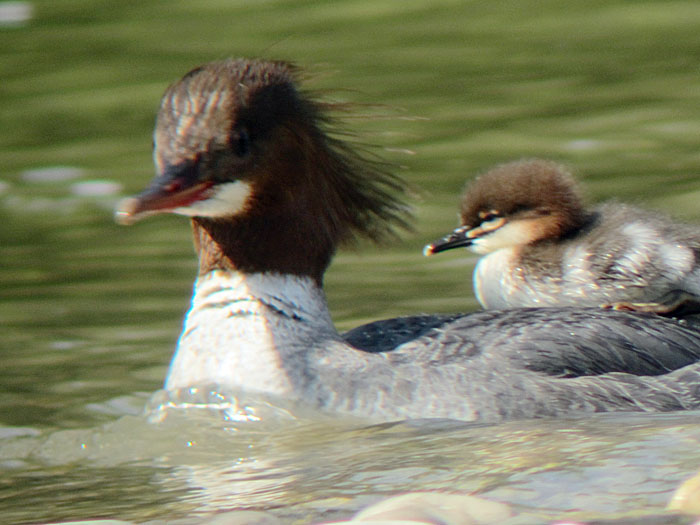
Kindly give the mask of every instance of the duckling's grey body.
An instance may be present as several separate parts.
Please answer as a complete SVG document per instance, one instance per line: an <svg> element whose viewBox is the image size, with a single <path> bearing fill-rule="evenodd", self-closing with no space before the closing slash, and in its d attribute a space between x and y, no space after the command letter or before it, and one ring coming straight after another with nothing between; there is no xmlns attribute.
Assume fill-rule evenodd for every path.
<svg viewBox="0 0 700 525"><path fill-rule="evenodd" d="M640 303L660 303L673 291L685 292L700 297L700 267L697 262L700 251L700 228L672 222L661 215L618 203L606 203L592 212L588 221L575 234L556 241L546 241L523 247L499 250L482 257L475 268L474 285L479 301L487 308L550 306L601 305L619 302Z"/></svg>
<svg viewBox="0 0 700 525"><path fill-rule="evenodd" d="M590 211L583 207L575 182L564 168L551 162L536 159L518 161L499 166L479 177L468 186L462 200L462 227L444 239L426 247L428 254L463 245L484 256L478 261L474 274L474 288L478 299L485 308L500 308L550 306L610 306L623 309L669 313L683 306L700 305L700 227L677 223L660 214L611 201Z"/></svg>

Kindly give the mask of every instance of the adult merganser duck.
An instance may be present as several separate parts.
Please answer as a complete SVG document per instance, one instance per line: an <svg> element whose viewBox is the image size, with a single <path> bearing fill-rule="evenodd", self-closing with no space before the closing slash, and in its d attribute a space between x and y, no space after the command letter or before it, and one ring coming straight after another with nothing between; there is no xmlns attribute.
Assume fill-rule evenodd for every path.
<svg viewBox="0 0 700 525"><path fill-rule="evenodd" d="M665 217L616 202L608 203L590 211L584 208L576 183L566 168L552 162L534 159L503 164L480 176L467 186L462 199L460 211L462 226L441 240L426 246L426 255L464 246L479 254L486 254L479 261L474 273L474 288L479 302L486 308L550 306L599 306L664 314L697 311L700 306L700 227L674 223Z"/></svg>
<svg viewBox="0 0 700 525"><path fill-rule="evenodd" d="M700 331L671 319L595 309L538 309L445 316L420 316L375 322L341 336L333 327L322 288L322 277L339 242L355 234L376 238L405 217L399 182L362 158L348 144L328 136L325 107L297 88L295 69L285 63L230 59L198 67L168 89L162 100L155 132L156 178L146 191L117 205L116 220L127 224L152 213L169 212L190 216L200 265L192 302L165 385L169 390L215 385L222 390L255 392L298 401L320 409L382 420L430 417L493 421L506 418L568 415L591 411L634 410L659 411L700 408Z"/></svg>

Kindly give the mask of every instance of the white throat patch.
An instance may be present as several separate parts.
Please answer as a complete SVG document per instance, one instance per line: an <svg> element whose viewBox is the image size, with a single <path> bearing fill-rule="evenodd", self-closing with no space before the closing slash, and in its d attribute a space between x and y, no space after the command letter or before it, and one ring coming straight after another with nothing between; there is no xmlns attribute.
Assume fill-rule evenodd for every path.
<svg viewBox="0 0 700 525"><path fill-rule="evenodd" d="M238 181L220 184L215 187L215 191L212 196L205 200L197 201L188 206L174 209L173 212L179 215L214 218L229 217L240 213L245 207L248 199L253 191L250 182Z"/></svg>

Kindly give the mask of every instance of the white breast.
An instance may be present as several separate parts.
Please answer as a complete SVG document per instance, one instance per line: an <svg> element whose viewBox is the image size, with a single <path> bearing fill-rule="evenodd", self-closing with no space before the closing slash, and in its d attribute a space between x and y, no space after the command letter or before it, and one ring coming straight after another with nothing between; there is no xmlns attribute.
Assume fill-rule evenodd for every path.
<svg viewBox="0 0 700 525"><path fill-rule="evenodd" d="M313 341L321 337L332 339L338 334L333 327L323 293L312 279L272 274L258 274L248 275L216 270L197 280L191 306L166 382L166 389L173 389L205 384L218 384L233 388L257 390L283 395L291 390L295 378L290 378L286 371L295 367L282 366L281 361L299 359L299 353Z"/></svg>

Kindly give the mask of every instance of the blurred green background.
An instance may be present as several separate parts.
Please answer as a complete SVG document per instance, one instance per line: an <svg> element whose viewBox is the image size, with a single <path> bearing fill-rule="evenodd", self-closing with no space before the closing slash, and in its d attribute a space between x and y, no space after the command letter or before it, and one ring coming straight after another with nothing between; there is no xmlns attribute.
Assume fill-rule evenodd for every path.
<svg viewBox="0 0 700 525"><path fill-rule="evenodd" d="M457 251L427 259L421 255L423 245L451 230L457 223L457 201L465 181L492 165L522 157L548 157L571 166L581 178L591 202L616 198L669 212L681 219L700 223L700 3L695 1L579 0L430 1L424 0L201 0L38 0L10 5L30 13L26 21L3 20L9 2L0 2L0 318L4 333L0 345L0 424L53 430L91 425L115 416L87 406L137 391L151 392L160 386L188 304L196 267L186 218L171 216L156 217L127 229L113 224L111 211L118 197L139 191L153 175L150 146L153 121L161 94L167 85L200 63L235 56L288 59L310 71L306 87L324 92L327 99L355 103L358 117L348 118L346 126L393 164L415 191L415 230L389 246L360 245L340 252L325 280L335 322L343 329L377 318L422 312L473 310L477 307L470 290L474 257ZM14 513L31 512L20 486ZM56 494L36 491L36 508L43 508ZM63 516L76 515L70 495ZM94 472L87 469L85 483L93 482ZM0 458L13 455L0 445Z"/></svg>
<svg viewBox="0 0 700 525"><path fill-rule="evenodd" d="M455 227L458 198L465 181L496 163L532 156L552 158L571 166L582 179L591 202L615 197L664 210L686 220L700 220L700 65L700 4L693 1L571 1L511 0L502 2L391 0L302 1L48 0L23 3L33 9L27 22L0 26L0 167L0 260L0 313L7 328L3 346L26 357L27 346L49 361L59 353L38 350L67 340L105 348L144 344L138 362L166 363L188 303L195 266L186 219L164 215L125 229L112 223L111 210L118 197L141 190L153 174L150 149L153 120L162 93L167 85L199 63L234 56L288 59L309 71L307 87L323 92L328 99L357 103L356 115L345 122L361 142L373 144L409 183L415 194L415 230L389 246L360 245L340 252L326 279L332 315L342 330L375 318L422 312L471 310L477 307L470 288L474 257L461 250L427 259L420 254L423 245ZM107 352L116 367L124 366L124 355Z"/></svg>

